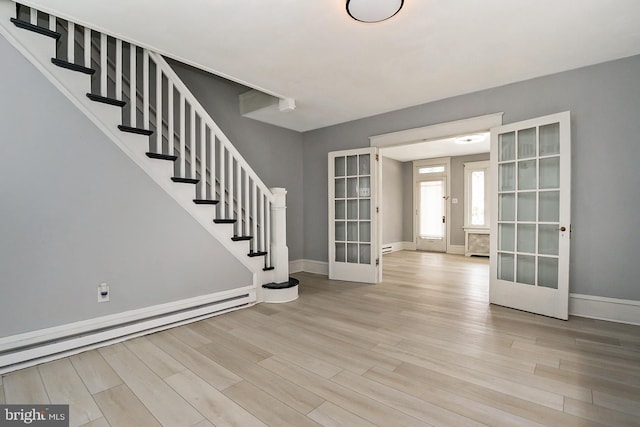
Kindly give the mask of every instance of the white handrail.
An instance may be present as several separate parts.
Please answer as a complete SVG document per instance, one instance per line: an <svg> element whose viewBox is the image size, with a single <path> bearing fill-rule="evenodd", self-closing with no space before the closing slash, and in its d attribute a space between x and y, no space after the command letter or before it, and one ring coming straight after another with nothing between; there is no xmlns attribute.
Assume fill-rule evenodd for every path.
<svg viewBox="0 0 640 427"><path fill-rule="evenodd" d="M273 201L273 194L251 167L245 160L218 126L213 120L191 92L186 86L175 72L162 56L150 51L149 54L157 66L160 65L165 76L173 81L174 86L185 98L201 117L205 119L207 126L214 131L214 134L236 160L241 161L241 166L257 184L262 192L268 196L269 201Z"/></svg>

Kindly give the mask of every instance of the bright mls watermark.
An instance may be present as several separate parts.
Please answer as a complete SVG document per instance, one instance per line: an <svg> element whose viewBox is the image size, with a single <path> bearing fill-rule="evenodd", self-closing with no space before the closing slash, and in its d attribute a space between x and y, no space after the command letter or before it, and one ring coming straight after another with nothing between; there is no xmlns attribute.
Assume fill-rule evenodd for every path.
<svg viewBox="0 0 640 427"><path fill-rule="evenodd" d="M69 427L69 405L57 404L59 405L22 405L12 404L10 405L0 405L0 427L28 426L47 427Z"/></svg>

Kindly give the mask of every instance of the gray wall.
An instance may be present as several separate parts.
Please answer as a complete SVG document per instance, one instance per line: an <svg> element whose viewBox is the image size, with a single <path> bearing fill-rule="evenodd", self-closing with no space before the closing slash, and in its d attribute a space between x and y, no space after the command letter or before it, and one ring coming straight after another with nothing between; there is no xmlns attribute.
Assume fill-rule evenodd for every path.
<svg viewBox="0 0 640 427"><path fill-rule="evenodd" d="M303 178L302 151L302 133L285 129L242 117L239 112L238 95L248 90L246 87L228 81L203 71L178 62L169 60L170 64L237 149L268 187L283 187L287 189L287 238L290 260L303 259Z"/></svg>
<svg viewBox="0 0 640 427"><path fill-rule="evenodd" d="M640 55L623 59L464 95L304 133L304 254L305 258L322 261L327 261L327 155L329 151L368 146L370 136L503 111L505 124L568 110L572 113L572 220L573 224L570 291L575 293L635 300L640 300L640 288L635 264L640 250L640 240L636 237L640 228L640 216L636 212L640 207L640 176L637 165L640 153Z"/></svg>
<svg viewBox="0 0 640 427"><path fill-rule="evenodd" d="M0 57L3 63L0 84L0 128L2 132L0 163L0 337L240 287L252 285L252 275L93 124L38 71L4 39L0 36ZM97 285L106 281L111 287L111 302L97 304Z"/></svg>
<svg viewBox="0 0 640 427"><path fill-rule="evenodd" d="M405 189L403 186L403 163L387 157L381 156L382 166L382 207L381 211L382 215L382 240L383 244L388 244L403 241L403 231L404 209L403 198Z"/></svg>
<svg viewBox="0 0 640 427"><path fill-rule="evenodd" d="M451 168L450 172L451 188L450 200L454 198L458 199L458 204L451 204L451 215L450 219L451 225L451 230L450 243L453 245L464 245L465 239L463 226L464 226L465 203L464 192L464 163L469 162L485 160L489 160L489 153L472 155L451 157Z"/></svg>

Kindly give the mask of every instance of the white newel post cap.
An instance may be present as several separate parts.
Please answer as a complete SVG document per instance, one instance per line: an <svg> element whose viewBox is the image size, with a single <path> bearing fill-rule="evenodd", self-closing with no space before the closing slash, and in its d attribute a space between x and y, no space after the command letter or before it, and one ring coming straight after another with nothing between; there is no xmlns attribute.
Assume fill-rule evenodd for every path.
<svg viewBox="0 0 640 427"><path fill-rule="evenodd" d="M273 207L276 208L286 208L286 197L287 191L285 188L275 187L274 188L270 188L271 191L274 196L274 200Z"/></svg>

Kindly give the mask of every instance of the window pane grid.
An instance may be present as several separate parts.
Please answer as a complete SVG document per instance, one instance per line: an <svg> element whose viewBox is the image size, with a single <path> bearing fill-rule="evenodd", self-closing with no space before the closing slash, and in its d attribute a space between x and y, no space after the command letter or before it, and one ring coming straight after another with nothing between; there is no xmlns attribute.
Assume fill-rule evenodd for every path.
<svg viewBox="0 0 640 427"><path fill-rule="evenodd" d="M334 195L335 221L335 231L334 235L335 243L335 261L339 262L367 264L371 263L371 186L371 156L367 154L336 157L334 161L335 169L335 191Z"/></svg>
<svg viewBox="0 0 640 427"><path fill-rule="evenodd" d="M558 123L518 131L514 137L514 132L498 135L499 153L498 165L499 169L498 196L499 200L497 252L498 258L497 269L498 279L535 286L557 289L558 243L554 239L556 230L559 226L559 160ZM515 165L515 173L513 177L504 175L504 172L510 172Z"/></svg>

